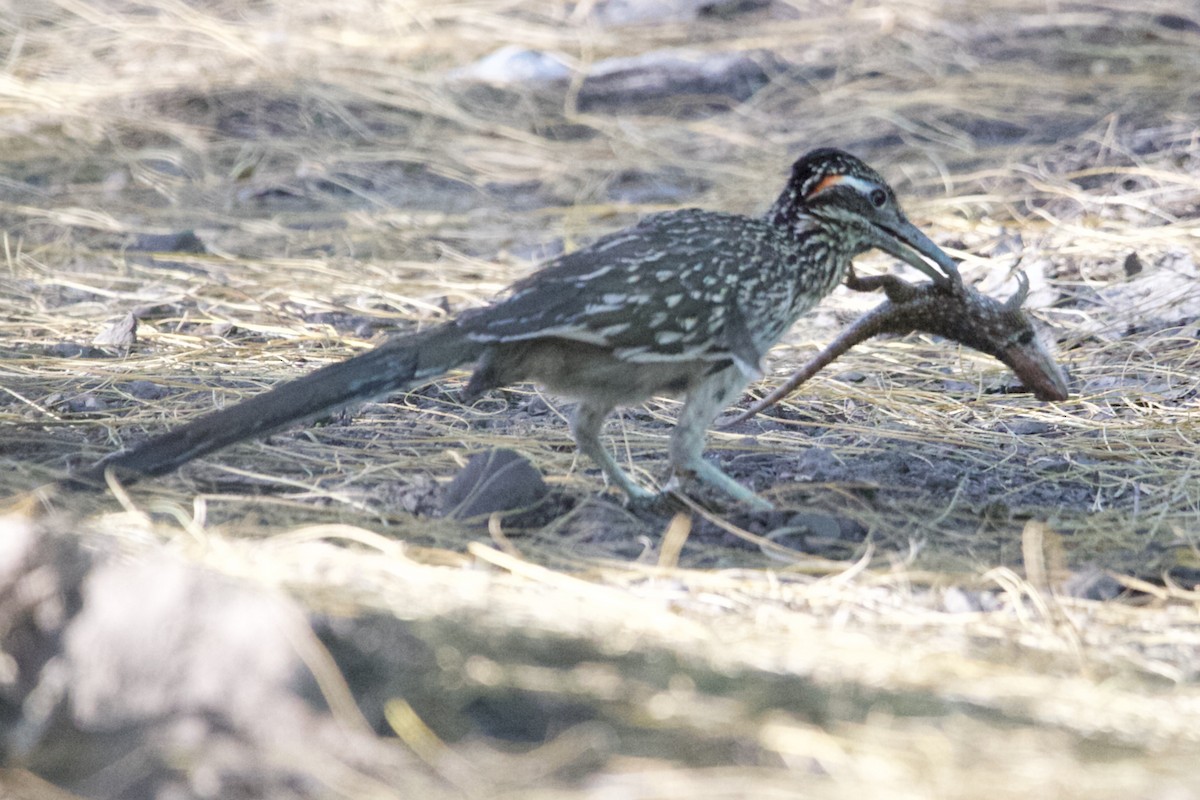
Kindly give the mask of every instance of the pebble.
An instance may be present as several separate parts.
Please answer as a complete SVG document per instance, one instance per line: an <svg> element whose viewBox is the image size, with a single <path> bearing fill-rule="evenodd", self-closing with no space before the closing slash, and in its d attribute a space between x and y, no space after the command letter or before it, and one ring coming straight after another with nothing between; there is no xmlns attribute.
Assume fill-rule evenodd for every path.
<svg viewBox="0 0 1200 800"><path fill-rule="evenodd" d="M501 86L521 85L534 86L561 83L565 84L570 79L570 69L563 59L551 53L523 48L515 45L510 45L501 48L468 66L453 71L448 75L453 79L480 82Z"/></svg>
<svg viewBox="0 0 1200 800"><path fill-rule="evenodd" d="M633 56L609 58L591 64L580 86L576 101L580 111L623 111L627 113L660 112L669 104L685 99L694 107L725 106L746 100L770 81L769 70L778 60L768 53L715 53L683 48L670 48L651 51ZM565 90L571 76L571 69L565 57L549 52L506 46L467 66L447 73L450 80L514 89L523 88L534 91Z"/></svg>

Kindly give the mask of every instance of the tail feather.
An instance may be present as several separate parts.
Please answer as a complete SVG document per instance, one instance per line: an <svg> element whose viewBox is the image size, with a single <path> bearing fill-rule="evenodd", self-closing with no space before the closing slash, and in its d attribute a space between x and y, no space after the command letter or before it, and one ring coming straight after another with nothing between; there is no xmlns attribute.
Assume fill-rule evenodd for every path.
<svg viewBox="0 0 1200 800"><path fill-rule="evenodd" d="M161 475L187 462L240 441L260 437L331 412L342 407L404 389L477 358L484 346L470 340L452 323L418 334L392 340L373 350L323 368L226 409L212 413L103 460L91 468L72 477L71 484L96 485L102 483L105 469L116 468L124 478Z"/></svg>

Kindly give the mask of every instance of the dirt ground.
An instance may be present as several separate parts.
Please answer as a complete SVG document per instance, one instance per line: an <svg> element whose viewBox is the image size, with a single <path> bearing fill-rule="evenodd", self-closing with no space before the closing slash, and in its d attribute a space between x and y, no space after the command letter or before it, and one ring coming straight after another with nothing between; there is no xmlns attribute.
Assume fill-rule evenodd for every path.
<svg viewBox="0 0 1200 800"><path fill-rule="evenodd" d="M0 627L5 652L27 673L4 679L6 783L15 795L188 796L838 797L853 792L919 797L1199 797L1200 529L1200 11L1185 4L1003 2L968 8L934 2L506 3L74 3L12 9L0 30L9 57L1 77L0 488L12 541ZM55 478L182 421L485 302L538 263L654 211L692 205L756 215L773 200L796 156L820 145L858 153L891 180L912 220L959 260L966 280L1000 298L1029 276L1029 308L1070 377L1070 400L1041 404L989 358L926 335L874 341L854 349L775 409L710 436L709 456L778 507L758 513L699 489L687 513L629 511L570 442L563 401L523 386L462 405L463 374L203 459L167 477L91 495L52 489ZM511 515L465 522L446 514L448 487L473 455L511 447L549 486L542 500ZM607 427L607 442L646 487L663 483L674 401L627 409ZM744 409L878 299L840 289L792 330ZM208 654L177 665L178 647L139 660L176 666L149 701L123 672L153 637L123 644L120 631L190 619ZM481 60L506 45L552 56L550 75L480 73ZM239 608L261 606L268 619L242 670L230 670ZM239 699L169 688L201 678L249 687ZM116 677L102 691L48 675L86 675L93 657ZM708 66L701 80L674 61L611 62L664 50ZM52 589L32 602L15 575L49 575ZM856 262L863 272L908 271L874 254ZM41 623L48 597L66 598L55 623ZM49 692L61 705L39 717L30 709ZM622 13L654 7L661 16L623 21ZM164 619L137 620L158 597ZM233 742L268 761L232 757Z"/></svg>

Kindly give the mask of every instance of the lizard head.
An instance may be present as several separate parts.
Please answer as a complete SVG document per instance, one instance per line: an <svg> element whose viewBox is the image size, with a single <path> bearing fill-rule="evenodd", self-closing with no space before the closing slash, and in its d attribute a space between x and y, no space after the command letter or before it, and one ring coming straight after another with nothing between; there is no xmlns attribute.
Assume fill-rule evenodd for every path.
<svg viewBox="0 0 1200 800"><path fill-rule="evenodd" d="M949 288L959 296L949 305L942 322L944 329L936 332L996 358L1006 365L1039 400L1058 401L1067 399L1068 393L1066 379L1061 369L1038 335L1029 316L1021 309L1030 289L1025 273L1017 273L1019 288L1007 301L1001 302L962 285Z"/></svg>

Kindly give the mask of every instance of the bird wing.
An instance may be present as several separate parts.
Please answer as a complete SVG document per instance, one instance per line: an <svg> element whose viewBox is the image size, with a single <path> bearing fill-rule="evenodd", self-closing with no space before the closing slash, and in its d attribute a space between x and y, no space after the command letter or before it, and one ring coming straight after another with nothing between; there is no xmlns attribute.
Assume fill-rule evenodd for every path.
<svg viewBox="0 0 1200 800"><path fill-rule="evenodd" d="M749 373L756 369L761 355L748 328L745 304L756 288L748 285L773 270L760 267L779 262L794 248L779 229L760 219L693 209L651 215L633 227L605 236L592 244L556 260L514 286L510 297L459 319L471 339L481 342L509 342L548 337L564 338L610 348L620 358L635 362L671 361L688 359L733 360Z"/></svg>

